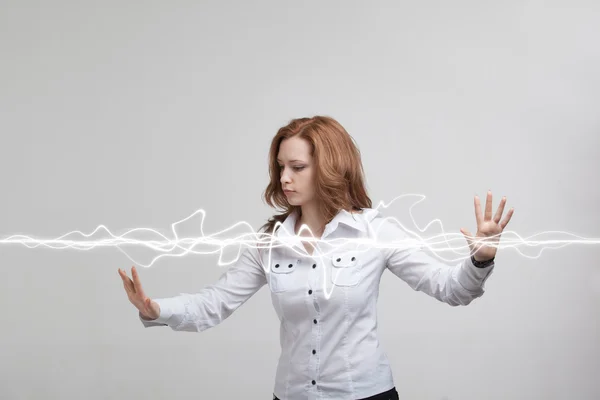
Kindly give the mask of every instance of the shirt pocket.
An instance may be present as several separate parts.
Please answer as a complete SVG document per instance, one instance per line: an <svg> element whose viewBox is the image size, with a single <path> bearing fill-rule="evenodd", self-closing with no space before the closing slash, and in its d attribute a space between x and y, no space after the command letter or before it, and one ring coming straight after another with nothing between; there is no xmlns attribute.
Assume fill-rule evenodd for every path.
<svg viewBox="0 0 600 400"><path fill-rule="evenodd" d="M281 259L277 260L271 260L269 284L271 291L275 293L284 292L291 288L295 274L294 274L297 268L298 260Z"/></svg>
<svg viewBox="0 0 600 400"><path fill-rule="evenodd" d="M331 260L331 281L336 286L343 286L350 287L358 284L362 277L363 270L359 255L357 252L343 252L345 253L333 254Z"/></svg>

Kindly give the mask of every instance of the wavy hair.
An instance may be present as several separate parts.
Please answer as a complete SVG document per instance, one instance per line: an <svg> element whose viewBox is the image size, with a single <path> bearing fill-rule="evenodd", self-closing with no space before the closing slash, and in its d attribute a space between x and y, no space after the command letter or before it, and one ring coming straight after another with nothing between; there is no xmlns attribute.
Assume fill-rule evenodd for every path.
<svg viewBox="0 0 600 400"><path fill-rule="evenodd" d="M263 194L263 200L269 205L274 208L278 207L283 209L283 213L272 216L259 230L271 235L277 222L283 222L291 213L298 211L301 215L301 208L290 204L282 189L280 179L280 169L278 165L277 158L281 142L286 139L293 137L297 137L307 140L311 147L311 152L315 169L314 181L315 185L315 196L318 202L320 211L329 223L341 209L348 211L372 207L372 202L367 193L365 185L364 171L360 152L353 139L339 122L328 116L314 116L302 118L293 119L286 125L280 128L272 140L269 153L269 169L270 181Z"/></svg>

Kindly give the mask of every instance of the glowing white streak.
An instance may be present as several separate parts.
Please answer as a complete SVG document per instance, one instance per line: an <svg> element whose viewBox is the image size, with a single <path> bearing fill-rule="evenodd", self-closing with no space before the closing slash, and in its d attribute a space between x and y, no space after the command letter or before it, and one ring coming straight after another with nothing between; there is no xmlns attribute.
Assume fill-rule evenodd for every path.
<svg viewBox="0 0 600 400"><path fill-rule="evenodd" d="M359 248L364 246L364 251L374 248L389 249L425 248L435 253L450 252L458 254L462 251L467 253L457 258L440 258L446 262L455 262L470 256L469 247L463 235L442 233L425 240L418 234L406 228L394 218L385 217L401 227L412 238L384 243L372 239L356 238L336 238L330 241L317 239L307 225L302 225L298 234L284 240L279 240L276 235L255 232L250 224L245 221L238 222L230 227L210 235L204 233L203 225L206 214L204 210L199 209L186 218L171 224L173 240L153 229L147 228L137 228L129 230L121 235L114 235L105 225L100 225L92 232L87 234L78 230L72 231L54 239L38 239L23 235L12 235L0 240L0 244L20 244L30 248L42 247L61 250L70 249L88 251L96 248L115 247L136 265L147 268L163 257L182 257L189 254L200 255L220 253L218 265L225 266L236 262L239 257L241 250L233 261L226 263L222 262L223 251L226 247L234 245L269 249L269 266L272 249L286 246L300 256L308 256L300 242L321 243L325 243L333 249L351 244ZM539 254L530 258L538 258L546 248L558 249L573 244L596 245L600 243L600 239L585 238L565 231L548 231L535 234L525 238L512 231L504 231L501 235L500 245L488 242L494 237L489 237L484 240L474 240L475 245L481 243L498 248L514 248L520 254L528 258L517 248L524 245L529 248L540 247ZM148 264L144 265L131 258L121 247L126 245L146 247L163 254L157 256ZM199 237L179 237L176 226L196 216L198 212L202 214ZM424 200L426 196L415 194L407 194L396 197L386 206L382 201L376 208L382 207L386 208L399 198L410 196L422 197L410 206L409 211L412 222L422 234L434 223L438 223L443 233L443 223L438 219L431 220L423 229L418 227L412 214L412 208ZM231 238L222 239L216 238L239 226L246 226L251 231ZM129 237L137 232L146 232L159 236L154 240L142 240ZM537 237L551 234L566 235L577 239L557 238L542 240L533 240ZM87 240L100 232L105 232L109 237L101 239ZM214 247L214 250L197 251L198 246ZM312 256L321 258L330 253L319 251ZM311 236L299 236L306 230ZM460 244L452 248L451 244L456 241ZM266 266L265 273L270 273L270 269ZM70 238L79 234L80 239ZM437 248L441 243L445 247ZM277 222L276 228L282 224Z"/></svg>

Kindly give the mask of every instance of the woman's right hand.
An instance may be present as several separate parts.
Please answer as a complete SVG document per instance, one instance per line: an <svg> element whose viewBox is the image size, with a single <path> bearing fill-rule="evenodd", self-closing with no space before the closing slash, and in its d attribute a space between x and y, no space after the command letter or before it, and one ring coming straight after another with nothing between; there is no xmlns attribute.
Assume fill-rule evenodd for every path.
<svg viewBox="0 0 600 400"><path fill-rule="evenodd" d="M159 317L160 313L160 306L145 295L136 269L132 266L132 274L133 280L128 277L126 271L119 269L119 274L121 277L128 297L130 301L140 312L143 318L149 320L153 320Z"/></svg>

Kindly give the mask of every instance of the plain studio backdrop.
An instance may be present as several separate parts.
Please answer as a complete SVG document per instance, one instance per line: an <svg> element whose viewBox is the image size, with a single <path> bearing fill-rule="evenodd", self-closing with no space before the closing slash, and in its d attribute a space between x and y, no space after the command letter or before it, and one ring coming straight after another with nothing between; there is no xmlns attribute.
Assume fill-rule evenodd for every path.
<svg viewBox="0 0 600 400"><path fill-rule="evenodd" d="M268 182L267 158L271 137L292 118L320 114L334 116L356 140L363 157L368 189L375 206L406 193L426 196L412 214L419 229L438 218L423 234L459 234L461 226L476 232L473 195L494 191L494 212L502 195L516 211L507 229L525 238L549 230L544 239L599 238L600 20L600 4L592 1L533 1L319 2L59 2L3 1L0 8L0 157L1 185L0 238L21 234L48 240L78 229L87 234L103 224L117 236L135 227L151 228L169 236L171 225L201 208L206 212L205 233L210 234L244 220L257 230L273 212L260 198ZM116 246L90 250L30 248L22 244L1 244L0 399L204 399L270 399L279 350L278 322L266 286L220 325L202 333L174 332L168 327L144 329L124 290L117 268L131 269L132 262ZM379 304L379 332L402 399L600 399L600 245L578 243L559 248L523 245L499 250L495 272L487 282L485 295L466 307L452 308L409 287L389 272L383 274ZM161 258L149 268L138 267L144 288L150 297L168 297L200 290L224 273L216 254ZM381 212L406 222L411 200L399 202ZM158 255L124 247L142 263Z"/></svg>

